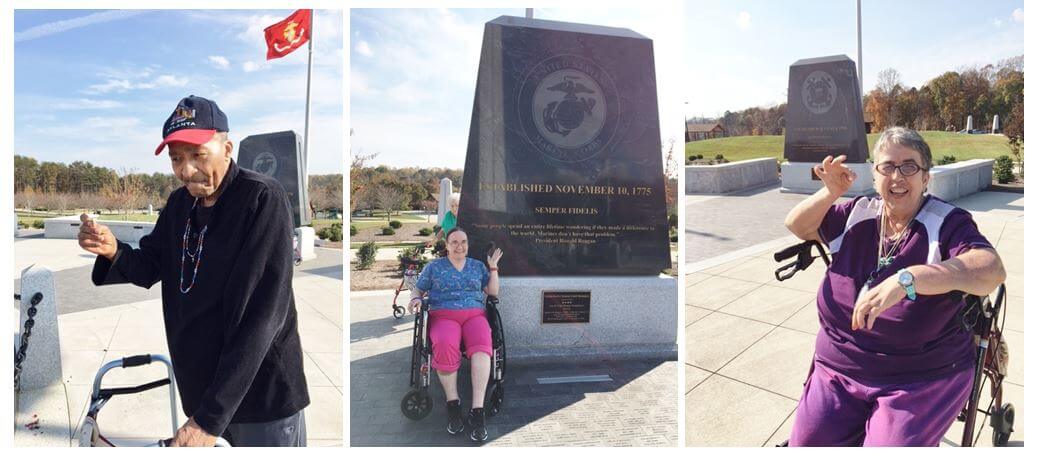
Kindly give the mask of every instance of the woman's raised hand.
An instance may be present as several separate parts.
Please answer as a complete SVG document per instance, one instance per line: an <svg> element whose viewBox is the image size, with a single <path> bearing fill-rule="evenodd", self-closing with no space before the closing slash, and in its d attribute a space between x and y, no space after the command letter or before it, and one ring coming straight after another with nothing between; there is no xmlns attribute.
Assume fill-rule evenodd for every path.
<svg viewBox="0 0 1051 463"><path fill-rule="evenodd" d="M498 263L502 256L502 251L500 248L496 248L491 255L487 256L487 262L490 269L498 269Z"/></svg>
<svg viewBox="0 0 1051 463"><path fill-rule="evenodd" d="M842 196L850 187L857 178L857 174L843 164L846 160L846 155L841 155L834 158L831 156L827 156L820 165L816 165L813 169L815 174L820 178L830 193L837 197Z"/></svg>

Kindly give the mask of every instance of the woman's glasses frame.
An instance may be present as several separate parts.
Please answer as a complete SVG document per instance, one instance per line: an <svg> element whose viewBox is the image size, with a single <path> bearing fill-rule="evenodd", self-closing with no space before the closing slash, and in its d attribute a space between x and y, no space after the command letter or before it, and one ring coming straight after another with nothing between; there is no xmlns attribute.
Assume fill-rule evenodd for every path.
<svg viewBox="0 0 1051 463"><path fill-rule="evenodd" d="M914 162L908 161L898 165L888 161L876 165L874 170L885 176L891 176L896 169L903 177L910 177L922 171L928 171L929 169L925 168Z"/></svg>

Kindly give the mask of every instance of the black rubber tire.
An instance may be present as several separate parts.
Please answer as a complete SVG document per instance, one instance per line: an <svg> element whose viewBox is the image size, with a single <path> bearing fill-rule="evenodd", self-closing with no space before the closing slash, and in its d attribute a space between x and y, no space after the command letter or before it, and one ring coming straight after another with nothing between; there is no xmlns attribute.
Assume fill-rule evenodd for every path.
<svg viewBox="0 0 1051 463"><path fill-rule="evenodd" d="M412 420L417 421L421 420L429 415L433 407L433 401L429 394L423 391L414 390L407 393L403 398L401 402L401 410L404 416Z"/></svg>
<svg viewBox="0 0 1051 463"><path fill-rule="evenodd" d="M405 313L405 308L402 306L395 306L393 309L393 315L395 319L400 319L404 317Z"/></svg>
<svg viewBox="0 0 1051 463"><path fill-rule="evenodd" d="M1013 426L1015 411L1012 404L1006 404L998 413L1000 416L1000 425L999 429L994 429L993 440L993 445L996 447L1001 447L1006 446L1013 431Z"/></svg>

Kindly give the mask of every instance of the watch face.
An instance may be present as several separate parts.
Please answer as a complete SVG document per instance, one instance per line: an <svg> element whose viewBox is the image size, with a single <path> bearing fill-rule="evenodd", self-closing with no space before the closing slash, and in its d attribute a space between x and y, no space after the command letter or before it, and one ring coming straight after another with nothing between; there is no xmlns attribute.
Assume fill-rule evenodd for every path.
<svg viewBox="0 0 1051 463"><path fill-rule="evenodd" d="M906 286L913 284L913 279L914 279L913 275L909 272L901 272L899 275L899 283Z"/></svg>

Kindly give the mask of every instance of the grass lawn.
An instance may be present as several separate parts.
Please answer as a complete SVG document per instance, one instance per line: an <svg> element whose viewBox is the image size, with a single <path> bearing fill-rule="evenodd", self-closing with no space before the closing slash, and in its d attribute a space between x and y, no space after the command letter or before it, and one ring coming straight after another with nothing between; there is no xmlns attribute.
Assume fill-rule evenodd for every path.
<svg viewBox="0 0 1051 463"><path fill-rule="evenodd" d="M936 131L920 132L931 147L935 163L941 156L952 155L959 161L982 158L993 159L1001 155L1011 155L1010 149L1006 137L999 135L975 135ZM730 161L738 161L763 157L776 157L783 162L784 136L740 136L690 142L686 146L686 155L702 154L706 159L714 158L717 154L721 154ZM867 134L870 152L880 134Z"/></svg>
<svg viewBox="0 0 1051 463"><path fill-rule="evenodd" d="M379 228L387 226L388 222L385 215L378 215L373 217L354 217L352 221L347 224L355 226L360 232L365 230ZM391 214L391 220L397 220L402 222L403 226L414 226L421 224L427 224L426 218L418 215L408 214ZM432 221L429 225L435 225ZM414 230L420 228L416 226Z"/></svg>

